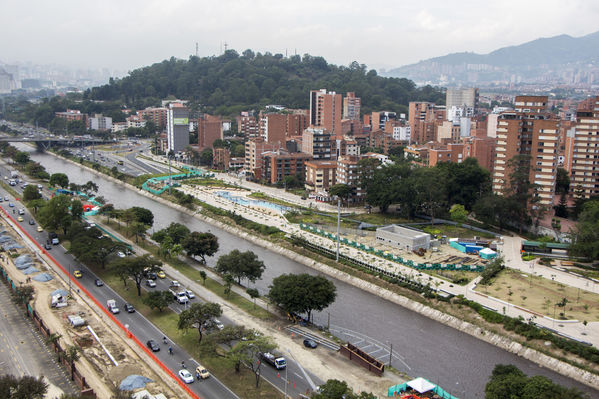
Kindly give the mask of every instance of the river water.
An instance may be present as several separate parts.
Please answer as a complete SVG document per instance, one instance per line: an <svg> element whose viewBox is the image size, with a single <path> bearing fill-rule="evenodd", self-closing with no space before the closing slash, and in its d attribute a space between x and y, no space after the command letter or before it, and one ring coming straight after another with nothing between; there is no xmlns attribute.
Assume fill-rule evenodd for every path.
<svg viewBox="0 0 599 399"><path fill-rule="evenodd" d="M484 398L484 387L495 364L513 364L529 375L543 375L558 383L583 390L598 398L599 392L575 381L466 334L337 280L333 280L337 288L337 299L326 311L314 314L315 323L326 326L330 319L330 328L344 332L345 338L365 335L385 345L392 344L394 356L393 367L414 377L424 377L460 398ZM49 174L61 172L66 173L71 181L81 184L91 180L99 185L99 193L117 208L140 206L151 210L154 215L154 226L150 231L160 229L175 221L184 224L192 231L210 231L219 238L220 250L216 256L208 259L208 266L214 266L217 257L234 249L253 251L267 266L262 278L255 285L263 295L274 277L287 273L319 274L310 268L178 211L137 193L48 154L32 152L31 158L45 166ZM17 144L20 150L34 151L25 145Z"/></svg>

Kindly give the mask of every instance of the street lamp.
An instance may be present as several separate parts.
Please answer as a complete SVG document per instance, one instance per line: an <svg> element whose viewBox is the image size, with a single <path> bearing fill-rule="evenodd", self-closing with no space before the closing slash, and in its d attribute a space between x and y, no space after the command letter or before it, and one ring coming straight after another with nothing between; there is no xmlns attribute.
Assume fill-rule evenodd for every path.
<svg viewBox="0 0 599 399"><path fill-rule="evenodd" d="M340 198L338 195L337 200L338 209L337 220L337 233L336 252L336 260L338 263L339 259L340 237Z"/></svg>
<svg viewBox="0 0 599 399"><path fill-rule="evenodd" d="M69 297L72 297L71 288L71 281L72 277L71 270L72 266L69 262L69 277L68 275L69 283Z"/></svg>

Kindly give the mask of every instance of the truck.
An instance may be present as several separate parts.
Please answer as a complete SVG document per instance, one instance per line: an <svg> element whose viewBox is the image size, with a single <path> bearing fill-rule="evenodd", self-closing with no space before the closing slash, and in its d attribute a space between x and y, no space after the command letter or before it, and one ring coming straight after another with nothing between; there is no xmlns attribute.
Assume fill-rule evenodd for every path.
<svg viewBox="0 0 599 399"><path fill-rule="evenodd" d="M120 311L114 299L109 299L111 300L107 300L107 307L110 312L114 314L116 314L120 313Z"/></svg>
<svg viewBox="0 0 599 399"><path fill-rule="evenodd" d="M286 367L286 359L282 356L268 352L264 352L266 353L260 353L260 358L261 358L263 362L267 363L274 367L278 370L285 369Z"/></svg>
<svg viewBox="0 0 599 399"><path fill-rule="evenodd" d="M178 293L171 289L169 289L175 300L176 301L180 304L185 304L189 302L189 298L187 296L185 292L178 292Z"/></svg>

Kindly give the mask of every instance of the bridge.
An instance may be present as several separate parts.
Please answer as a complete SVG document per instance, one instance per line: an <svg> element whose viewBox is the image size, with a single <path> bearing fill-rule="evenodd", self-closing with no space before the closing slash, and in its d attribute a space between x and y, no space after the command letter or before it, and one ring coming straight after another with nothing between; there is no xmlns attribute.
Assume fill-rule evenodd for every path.
<svg viewBox="0 0 599 399"><path fill-rule="evenodd" d="M38 150L43 151L51 147L52 145L69 147L73 147L89 145L94 145L114 143L114 141L101 138L69 137L50 137L46 136L34 137L28 137L16 136L12 137L4 136L0 138L0 142L18 142L35 143Z"/></svg>

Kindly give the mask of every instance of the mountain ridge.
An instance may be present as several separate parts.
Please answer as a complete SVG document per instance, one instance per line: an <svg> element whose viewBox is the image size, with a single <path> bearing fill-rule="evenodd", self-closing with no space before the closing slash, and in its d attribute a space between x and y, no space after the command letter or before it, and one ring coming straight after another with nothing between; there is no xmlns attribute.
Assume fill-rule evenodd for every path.
<svg viewBox="0 0 599 399"><path fill-rule="evenodd" d="M452 79L457 83L485 83L511 79L511 75L516 75L526 80L545 80L552 76L557 79L563 67L577 67L581 69L586 63L599 68L599 31L579 37L575 37L565 34L549 37L540 38L517 45L502 47L486 54L480 54L472 52L458 52L431 58L387 71L382 75L392 77L404 77L417 82L438 83L443 81L443 75L448 75L448 82Z"/></svg>

